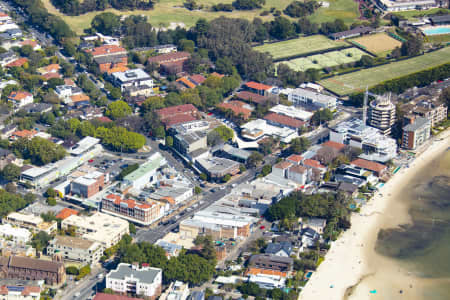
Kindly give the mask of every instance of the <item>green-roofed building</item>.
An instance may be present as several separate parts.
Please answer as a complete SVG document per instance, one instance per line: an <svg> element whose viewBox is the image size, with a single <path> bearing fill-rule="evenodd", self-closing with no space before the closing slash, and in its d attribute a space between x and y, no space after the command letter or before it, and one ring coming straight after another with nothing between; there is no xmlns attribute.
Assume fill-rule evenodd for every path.
<svg viewBox="0 0 450 300"><path fill-rule="evenodd" d="M140 189L144 187L148 184L155 183L156 181L156 171L162 166L166 164L165 158L158 152L148 158L148 161L141 165L138 169L124 177L123 181L125 185L129 185L136 189Z"/></svg>

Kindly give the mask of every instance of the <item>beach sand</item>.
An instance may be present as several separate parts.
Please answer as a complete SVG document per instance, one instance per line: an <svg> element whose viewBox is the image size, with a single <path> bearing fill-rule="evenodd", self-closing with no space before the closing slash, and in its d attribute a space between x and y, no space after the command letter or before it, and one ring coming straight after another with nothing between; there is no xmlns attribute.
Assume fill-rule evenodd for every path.
<svg viewBox="0 0 450 300"><path fill-rule="evenodd" d="M323 262L312 276L300 294L299 300L309 300L313 299L330 300L398 299L406 299L413 300L420 294L419 290L427 284L426 280L418 280L397 262L393 263L390 259L377 254L374 249L379 229L393 227L411 222L406 205L399 201L395 201L400 195L402 187L406 185L420 169L446 150L450 145L450 130L447 130L434 139L433 143L410 164L409 168L402 169L389 180L361 210L358 214L353 214L351 228L342 234L340 238L332 244ZM372 294L368 291L382 289L383 293Z"/></svg>

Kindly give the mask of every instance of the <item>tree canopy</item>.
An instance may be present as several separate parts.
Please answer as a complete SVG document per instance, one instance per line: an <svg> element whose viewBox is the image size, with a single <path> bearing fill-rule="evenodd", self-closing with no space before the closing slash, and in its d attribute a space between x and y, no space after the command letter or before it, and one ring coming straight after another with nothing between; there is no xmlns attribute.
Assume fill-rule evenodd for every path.
<svg viewBox="0 0 450 300"><path fill-rule="evenodd" d="M33 139L21 138L14 142L11 146L15 154L25 159L30 159L31 163L39 166L47 164L51 162L57 161L65 157L66 153L63 147L52 142L46 139L38 137L31 138Z"/></svg>

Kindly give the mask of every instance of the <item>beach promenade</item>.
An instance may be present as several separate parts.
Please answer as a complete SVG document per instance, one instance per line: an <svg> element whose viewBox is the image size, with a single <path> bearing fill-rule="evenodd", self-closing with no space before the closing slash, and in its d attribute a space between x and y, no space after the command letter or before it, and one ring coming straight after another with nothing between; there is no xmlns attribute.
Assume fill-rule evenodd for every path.
<svg viewBox="0 0 450 300"><path fill-rule="evenodd" d="M380 258L372 259L375 254L374 248L378 232L380 228L396 226L410 222L410 218L407 210L400 201L395 201L400 196L401 188L410 181L419 170L450 147L450 128L428 142L422 151L407 168L403 168L392 177L374 196L366 205L362 207L360 213L354 213L351 218L352 224L351 228L344 232L337 241L333 242L323 262L312 276L300 294L299 300L309 300L313 299L328 300L355 299L359 300L370 299L388 299L374 293L370 293L371 287L357 288L353 290L352 287L357 285L380 270L380 264L387 268L383 280L397 282L401 293L405 293L403 299L413 299L412 294L404 286L413 286L414 280L408 274L399 269L389 270L389 258Z"/></svg>

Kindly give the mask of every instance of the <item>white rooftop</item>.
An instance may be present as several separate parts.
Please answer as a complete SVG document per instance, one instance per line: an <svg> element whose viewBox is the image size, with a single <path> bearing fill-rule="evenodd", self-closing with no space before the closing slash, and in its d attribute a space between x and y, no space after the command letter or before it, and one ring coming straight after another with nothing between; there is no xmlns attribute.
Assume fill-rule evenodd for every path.
<svg viewBox="0 0 450 300"><path fill-rule="evenodd" d="M309 112L293 106L289 106L278 104L270 109L270 111L276 113L287 116L304 121L309 121L313 115L313 113Z"/></svg>
<svg viewBox="0 0 450 300"><path fill-rule="evenodd" d="M13 225L7 224L2 224L4 225L0 225L0 234L4 236L12 236L19 237L24 239L28 239L32 236L31 235L30 231L24 228L19 228L11 226Z"/></svg>
<svg viewBox="0 0 450 300"><path fill-rule="evenodd" d="M131 69L133 70L128 70L124 72L116 72L111 74L114 78L122 83L125 83L131 81L137 80L150 78L150 75L145 72L144 70L140 69Z"/></svg>
<svg viewBox="0 0 450 300"><path fill-rule="evenodd" d="M250 139L256 140L262 138L264 135L269 136L279 137L282 142L288 143L294 138L298 137L297 131L286 127L280 127L269 124L266 120L261 119L257 119L249 122L241 126L241 129L245 129L242 133L243 137ZM255 137L251 135L253 135L259 132L263 133Z"/></svg>
<svg viewBox="0 0 450 300"><path fill-rule="evenodd" d="M100 139L88 136L80 140L75 146L74 145L70 151L71 154L77 156L84 153L85 152L96 145L100 142Z"/></svg>

